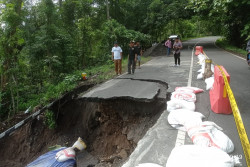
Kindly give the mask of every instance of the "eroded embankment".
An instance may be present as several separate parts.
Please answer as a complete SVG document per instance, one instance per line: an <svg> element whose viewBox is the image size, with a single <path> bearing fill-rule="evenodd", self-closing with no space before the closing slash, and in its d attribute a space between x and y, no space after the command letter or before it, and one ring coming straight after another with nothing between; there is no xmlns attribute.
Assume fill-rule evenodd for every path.
<svg viewBox="0 0 250 167"><path fill-rule="evenodd" d="M48 151L48 147L56 145L66 146L70 146L76 141L78 137L82 137L87 142L87 150L78 155L77 160L77 165L82 167L86 166L118 166L124 162L134 149L138 142L152 125L156 122L161 113L166 107L166 99L162 98L155 98L150 101L146 101L129 98L112 99L106 100L91 100L79 98L74 98L71 94L71 98L67 98L63 103L56 103L50 108L54 111L57 118L57 128L53 130L48 129L44 124L44 117L42 113L38 118L31 121L26 124L9 136L0 140L0 158L1 156L0 167L7 166L17 167L24 166L35 159L42 154Z"/></svg>

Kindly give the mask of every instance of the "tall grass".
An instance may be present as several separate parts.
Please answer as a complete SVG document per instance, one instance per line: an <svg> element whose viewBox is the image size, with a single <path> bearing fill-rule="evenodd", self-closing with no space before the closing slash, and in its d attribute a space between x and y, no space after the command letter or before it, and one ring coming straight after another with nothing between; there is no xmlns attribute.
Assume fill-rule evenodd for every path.
<svg viewBox="0 0 250 167"><path fill-rule="evenodd" d="M245 58L246 58L247 52L246 50L242 49L232 45L224 38L221 38L216 41L216 45L226 50L234 53Z"/></svg>

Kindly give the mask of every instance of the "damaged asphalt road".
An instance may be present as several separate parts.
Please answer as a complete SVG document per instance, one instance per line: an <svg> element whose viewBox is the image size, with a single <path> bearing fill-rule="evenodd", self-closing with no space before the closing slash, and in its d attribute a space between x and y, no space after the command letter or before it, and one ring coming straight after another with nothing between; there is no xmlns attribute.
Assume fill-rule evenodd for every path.
<svg viewBox="0 0 250 167"><path fill-rule="evenodd" d="M160 164L164 164L166 161L175 143L177 132L170 127L167 122L167 117L168 113L163 112L166 108L166 103L169 99L170 92L174 91L175 87L182 86L186 86L188 80L191 60L190 57L190 50L188 50L188 55L181 56L181 67L174 67L174 59L172 54L169 58L165 56L165 48L159 45L156 49L155 57L149 62L145 64L139 69L136 70L134 75L128 74L124 74L116 78L95 87L86 93L78 96L79 99L83 99L89 101L107 101L111 100L115 101L119 100L131 100L131 107L118 106L116 111L120 114L122 118L126 118L130 115L147 113L153 115L158 113L162 113L160 117L154 127L148 130L146 135L139 142L135 150L124 165L126 167L133 167L142 162L154 162ZM138 106L138 102L142 102L144 103ZM127 107L128 111L124 111ZM148 102L150 105L146 106ZM128 112L125 115L124 112Z"/></svg>
<svg viewBox="0 0 250 167"><path fill-rule="evenodd" d="M104 167L108 166L115 167L134 167L141 163L155 163L164 166L170 154L176 143L177 131L170 126L167 121L166 103L169 99L170 93L174 91L175 87L187 86L190 79L190 70L192 71L191 82L191 86L198 87L205 90L206 86L204 81L200 80L196 80L196 72L199 68L194 57L194 67L190 69L192 49L201 39L184 42L184 47L181 53L181 67L174 67L174 60L173 55L166 57L166 48L161 45L156 46L152 54L154 58L139 69L136 70L134 75L124 74L116 78L99 85L90 85L78 92L72 93L57 101L51 107L57 116L57 128L52 130L43 125L44 115L40 115L39 119L35 118L10 135L10 136L0 140L1 155L0 167L5 166L20 167L30 162L47 151L49 146L59 145L70 147L79 136L83 138L87 144L87 150L79 154L77 158L77 166L84 167ZM231 155L242 156L243 167L245 165L244 156L238 136L233 117L232 115L222 115L213 113L210 108L209 91L205 91L197 95L196 110L202 113L206 117L205 121L213 121L223 128L225 133L230 137L235 145L235 150ZM215 38L202 38L203 41L201 45L208 43L213 46ZM192 141L186 136L184 144L192 144ZM203 50L207 51L211 48L205 46ZM218 52L216 49L216 56Z"/></svg>
<svg viewBox="0 0 250 167"><path fill-rule="evenodd" d="M204 81L196 79L197 75L196 70L197 72L200 68L196 63L198 60L195 56L193 60L194 66L190 68L192 57L192 48L199 44L203 46L205 51L210 52L208 51L215 48L214 41L219 37L209 37L185 42L181 54L181 67L174 67L174 59L172 54L169 58L165 54L166 48L159 45L156 49L154 59L143 65L141 69L136 69L135 74L131 75L125 74L103 84L92 90L79 98L86 98L94 100L102 99L119 99L123 98L132 99L135 101L151 101L156 98L166 102L168 99L169 93L173 92L176 87L188 85L189 79L191 82L191 86L198 87L206 90L206 85ZM137 144L136 148L129 157L127 161L121 166L126 167L134 167L141 163L155 163L164 166L165 165L170 154L176 143L176 139L178 131L172 128L167 121L168 112L164 111L163 112L153 127L150 128L144 136ZM235 151L229 156L237 156L241 158L242 165L245 166L245 160L243 151L240 142L234 120L233 115L222 115L213 113L210 108L209 91L205 91L197 95L196 110L202 113L205 117L204 121L212 121L216 123L224 129L223 132L228 135L235 145ZM191 138L190 140L187 134L184 140L184 144L192 144ZM222 51L218 50L217 53L222 54L226 54ZM157 111L150 108L151 114ZM190 69L192 76L189 75ZM155 104L156 107L159 104Z"/></svg>

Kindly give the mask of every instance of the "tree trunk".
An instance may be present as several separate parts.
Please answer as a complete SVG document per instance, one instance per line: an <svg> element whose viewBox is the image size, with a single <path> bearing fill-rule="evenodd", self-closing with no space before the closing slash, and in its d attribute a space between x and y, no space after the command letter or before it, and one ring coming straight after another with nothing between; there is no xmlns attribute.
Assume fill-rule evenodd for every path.
<svg viewBox="0 0 250 167"><path fill-rule="evenodd" d="M61 10L62 4L62 0L58 0L59 7Z"/></svg>
<svg viewBox="0 0 250 167"><path fill-rule="evenodd" d="M108 0L106 0L106 4L107 12L107 20L111 19L110 18L109 5L109 4Z"/></svg>

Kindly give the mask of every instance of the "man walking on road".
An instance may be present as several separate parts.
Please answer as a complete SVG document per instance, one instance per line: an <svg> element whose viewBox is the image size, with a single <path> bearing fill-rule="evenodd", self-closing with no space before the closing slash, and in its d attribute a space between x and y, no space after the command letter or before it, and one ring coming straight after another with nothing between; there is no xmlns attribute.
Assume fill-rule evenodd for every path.
<svg viewBox="0 0 250 167"><path fill-rule="evenodd" d="M130 41L129 48L128 63L128 74L131 74L131 65L132 67L132 74L134 74L135 68L136 56L137 58L136 50L134 46L134 41Z"/></svg>
<svg viewBox="0 0 250 167"><path fill-rule="evenodd" d="M112 60L113 60L115 65L115 69L116 75L121 75L122 71L122 49L119 47L117 42L114 42L114 48L113 46L111 53L112 51Z"/></svg>
<svg viewBox="0 0 250 167"><path fill-rule="evenodd" d="M179 39L180 38L176 38L174 44L173 43L174 56L175 62L175 66L180 66L180 51L182 48L182 44Z"/></svg>
<svg viewBox="0 0 250 167"><path fill-rule="evenodd" d="M138 67L140 70L140 64L142 53L142 47L140 46L140 42L136 42L136 51L137 57Z"/></svg>
<svg viewBox="0 0 250 167"><path fill-rule="evenodd" d="M168 39L165 43L165 45L167 48L167 56L171 55L170 54L171 49L172 47L172 43L169 37Z"/></svg>

